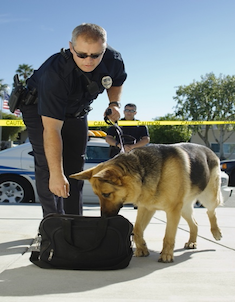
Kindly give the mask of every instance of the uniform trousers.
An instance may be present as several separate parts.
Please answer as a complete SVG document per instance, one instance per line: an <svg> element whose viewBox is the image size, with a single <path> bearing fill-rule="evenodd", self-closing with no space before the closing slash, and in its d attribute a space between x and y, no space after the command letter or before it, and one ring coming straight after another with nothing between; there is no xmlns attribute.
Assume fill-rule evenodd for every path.
<svg viewBox="0 0 235 302"><path fill-rule="evenodd" d="M24 122L27 128L29 139L32 145L34 155L35 169L35 176L36 188L42 208L44 217L51 213L82 215L83 210L82 197L82 190L84 181L69 178L69 175L82 171L84 164L87 141L88 129L86 116L82 118L67 118L64 122L61 133L63 142L63 161L64 173L70 184L70 195L68 198L64 198L56 196L49 190L49 170L44 150L43 141L43 128L41 116L37 113L37 105L22 105L20 109L22 113Z"/></svg>

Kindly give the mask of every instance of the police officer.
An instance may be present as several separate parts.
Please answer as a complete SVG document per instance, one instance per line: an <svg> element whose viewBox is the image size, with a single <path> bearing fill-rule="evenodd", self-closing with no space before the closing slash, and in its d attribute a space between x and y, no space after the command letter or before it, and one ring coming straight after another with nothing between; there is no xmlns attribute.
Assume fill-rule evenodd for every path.
<svg viewBox="0 0 235 302"><path fill-rule="evenodd" d="M33 147L35 162L35 171L36 185L44 216L50 213L62 213L82 215L82 193L83 181L79 181L69 178L69 175L78 172L83 169L88 130L87 121L87 114L90 109L89 105L106 89L110 103L107 109L111 107L112 113L109 117L113 122L120 118L119 103L123 84L127 76L121 54L107 45L106 38L106 31L98 25L85 23L78 26L72 31L72 38L68 49L53 55L43 63L39 69L34 71L33 75L27 80L27 86L30 91L37 91L37 104L21 104L23 119L28 131L29 139Z"/></svg>
<svg viewBox="0 0 235 302"><path fill-rule="evenodd" d="M135 148L144 146L149 143L150 140L148 128L145 126L124 126L119 128L122 130L122 136L121 138L123 143L124 151L128 152ZM110 156L111 158L118 154L121 149L120 138L115 127L112 126L108 128L107 135L105 138L107 143L110 144ZM135 116L137 113L137 109L136 105L132 103L127 103L124 108L124 116L121 120L131 121L135 121Z"/></svg>

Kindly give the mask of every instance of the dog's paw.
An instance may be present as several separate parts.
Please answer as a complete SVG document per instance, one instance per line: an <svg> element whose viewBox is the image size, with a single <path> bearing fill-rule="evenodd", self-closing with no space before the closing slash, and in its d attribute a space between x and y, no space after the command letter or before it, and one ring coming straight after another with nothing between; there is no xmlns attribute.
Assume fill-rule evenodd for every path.
<svg viewBox="0 0 235 302"><path fill-rule="evenodd" d="M147 247L143 248L136 248L134 254L135 257L145 257L149 256L149 252L147 248Z"/></svg>
<svg viewBox="0 0 235 302"><path fill-rule="evenodd" d="M195 242L189 242L185 243L185 244L184 248L187 249L197 249L197 243Z"/></svg>
<svg viewBox="0 0 235 302"><path fill-rule="evenodd" d="M158 262L166 263L170 263L174 262L174 258L173 254L169 254L165 253L162 252L158 260Z"/></svg>
<svg viewBox="0 0 235 302"><path fill-rule="evenodd" d="M211 233L212 231L213 236L215 239L215 240L219 241L217 240L221 240L222 236L222 234L219 228L215 229L211 229Z"/></svg>

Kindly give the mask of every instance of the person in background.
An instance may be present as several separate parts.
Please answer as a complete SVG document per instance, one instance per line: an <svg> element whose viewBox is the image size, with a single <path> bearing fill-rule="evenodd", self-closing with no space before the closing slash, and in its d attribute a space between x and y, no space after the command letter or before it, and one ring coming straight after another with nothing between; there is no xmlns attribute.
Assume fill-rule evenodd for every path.
<svg viewBox="0 0 235 302"><path fill-rule="evenodd" d="M148 144L150 140L148 129L146 126L124 126L119 128L123 129L122 130L123 134L122 136L124 148L125 152L128 152L135 148L144 146ZM105 138L107 143L110 145L110 156L111 158L118 154L120 152L121 148L120 139L114 126L112 126L108 128L107 135ZM137 113L137 109L136 105L132 103L129 103L125 105L124 110L124 116L125 117L120 120L130 121L134 121L135 120L135 116Z"/></svg>
<svg viewBox="0 0 235 302"><path fill-rule="evenodd" d="M28 92L38 97L30 103L22 102L20 109L23 115L23 119L28 131L29 139L32 145L34 154L36 186L43 212L44 217L51 213L56 213L82 215L82 193L83 181L79 181L69 178L69 175L83 170L85 149L86 150L88 130L87 117L92 101L106 89L110 103L104 111L110 108L113 113L109 116L112 122L120 118L119 103L123 84L127 76L122 58L120 53L107 45L106 30L95 24L85 23L78 26L73 30L69 48L53 55L43 63L39 69L34 71L33 75L27 80Z"/></svg>

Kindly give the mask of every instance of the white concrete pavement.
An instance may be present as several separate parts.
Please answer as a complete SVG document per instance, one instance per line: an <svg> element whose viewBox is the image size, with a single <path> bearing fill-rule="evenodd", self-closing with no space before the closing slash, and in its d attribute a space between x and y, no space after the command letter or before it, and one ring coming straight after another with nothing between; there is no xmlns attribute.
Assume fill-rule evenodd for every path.
<svg viewBox="0 0 235 302"><path fill-rule="evenodd" d="M165 301L194 302L201 301L235 302L235 202L231 199L225 206L217 209L218 222L223 234L222 241L216 242L213 238L209 228L209 221L204 208L195 208L195 216L199 226L198 249L194 250L184 250L183 247L189 236L187 223L182 218L177 232L174 263L166 264L157 262L162 246L165 228L165 212L157 211L145 232L145 237L151 253L149 257L143 258L132 258L130 264L126 269L113 271L87 271L47 270L38 268L29 261L31 246L41 220L42 214L40 205L31 204L13 205L0 205L0 302L36 301L58 301L74 301L91 302L126 301L130 302L143 301ZM134 223L137 211L130 207L124 207L119 213ZM99 206L84 206L84 216L99 216Z"/></svg>

